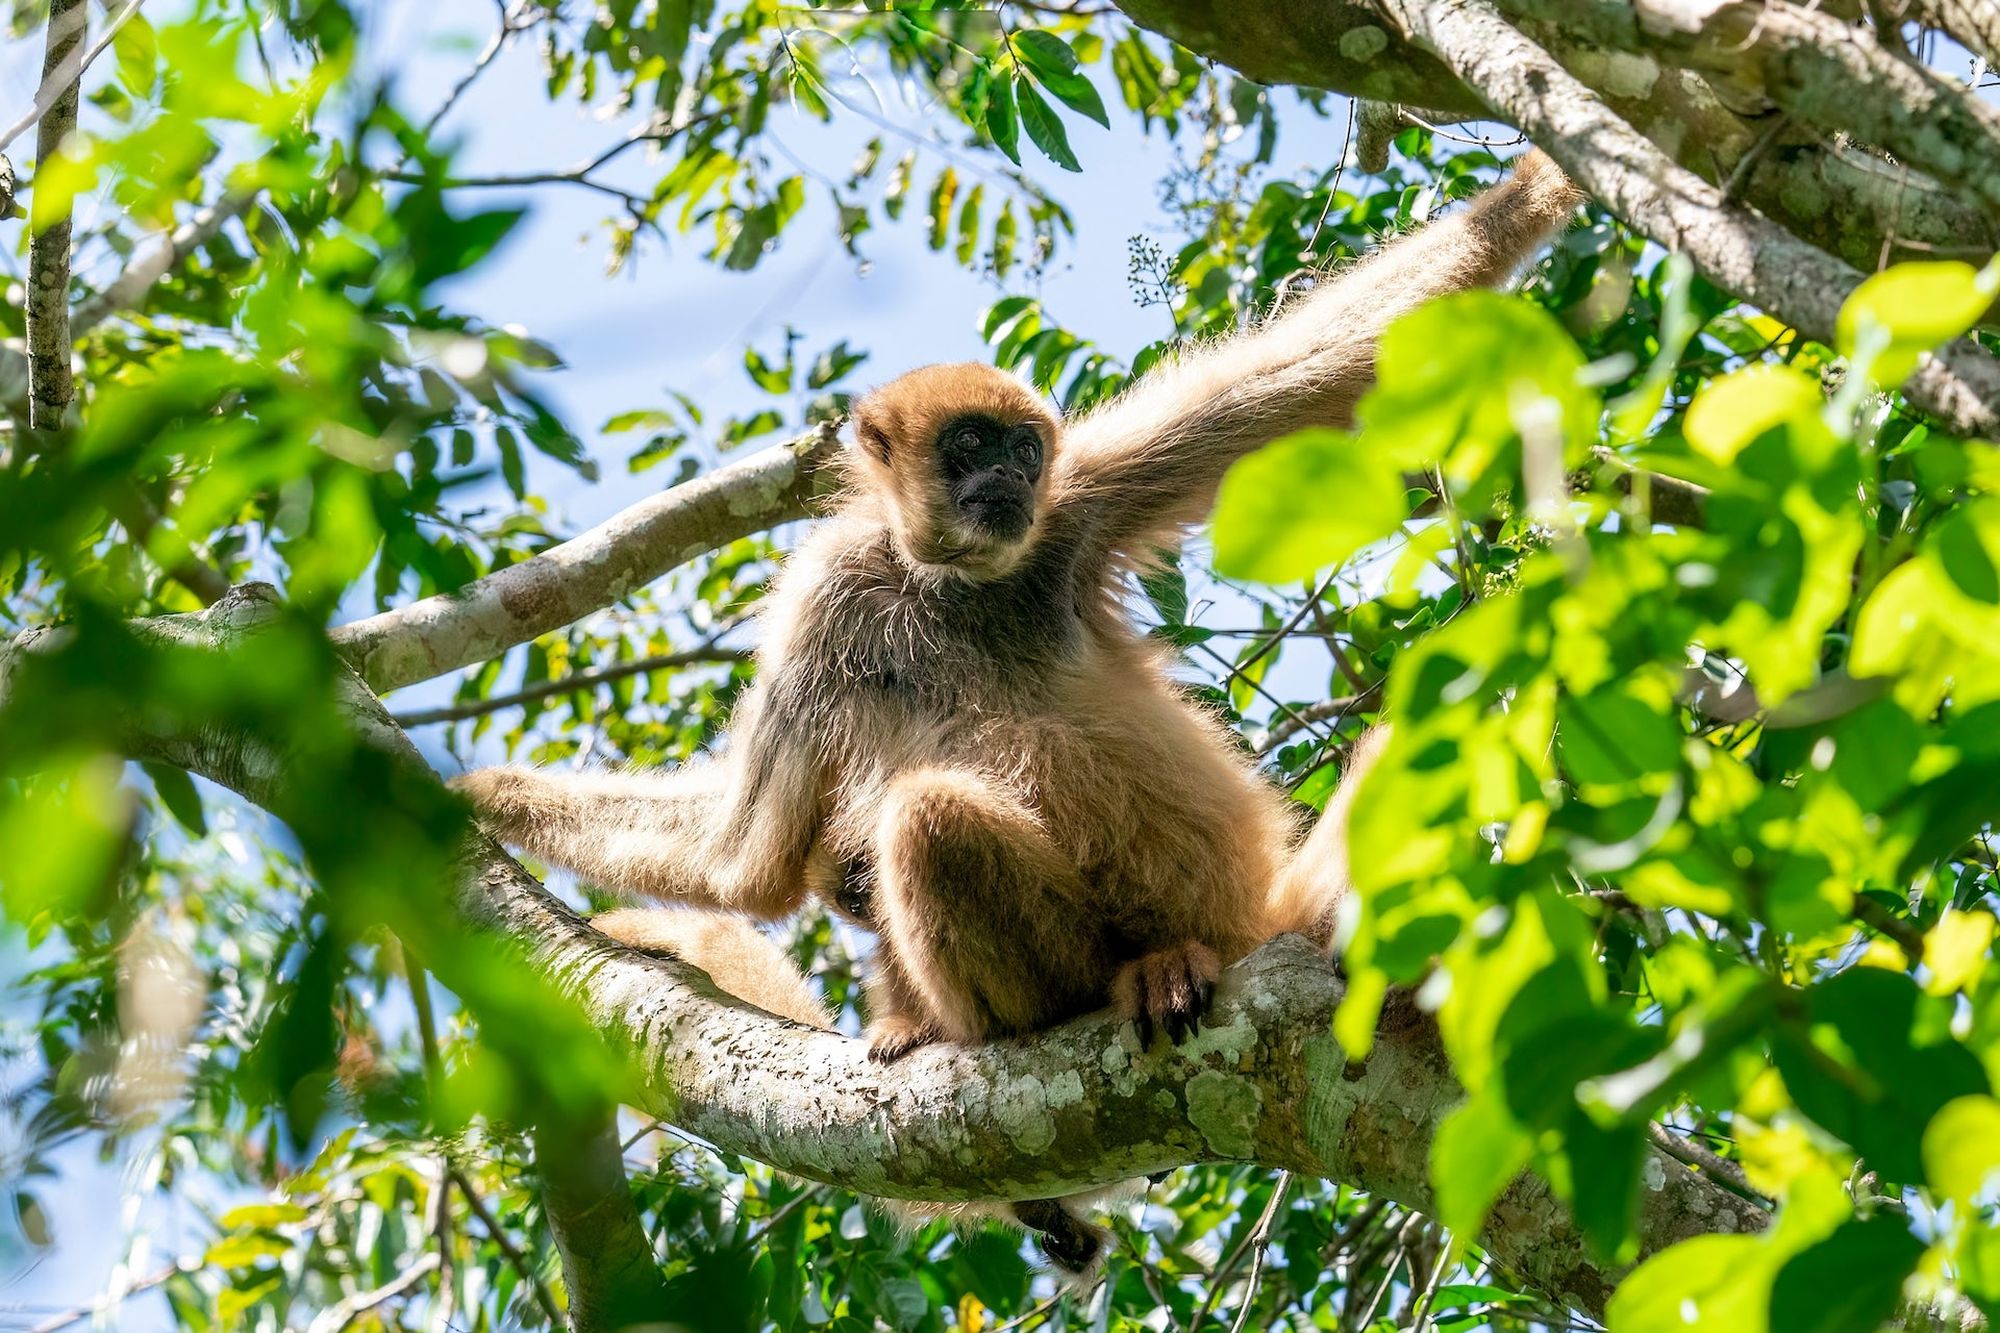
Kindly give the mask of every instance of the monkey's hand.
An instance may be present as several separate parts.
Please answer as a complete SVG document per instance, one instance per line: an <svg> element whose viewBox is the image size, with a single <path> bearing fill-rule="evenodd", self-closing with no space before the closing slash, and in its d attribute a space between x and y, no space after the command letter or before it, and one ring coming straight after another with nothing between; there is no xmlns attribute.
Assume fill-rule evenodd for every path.
<svg viewBox="0 0 2000 1333"><path fill-rule="evenodd" d="M1113 982L1113 1000L1124 1015L1136 1023L1141 1049L1150 1046L1156 1023L1174 1044L1198 1032L1200 1020L1209 1007L1221 969L1217 957L1208 947L1194 940L1157 950L1125 965Z"/></svg>
<svg viewBox="0 0 2000 1333"><path fill-rule="evenodd" d="M892 1014L880 1017L868 1026L866 1033L869 1043L868 1058L874 1063L887 1064L897 1061L919 1048L942 1040L942 1034L924 1019Z"/></svg>

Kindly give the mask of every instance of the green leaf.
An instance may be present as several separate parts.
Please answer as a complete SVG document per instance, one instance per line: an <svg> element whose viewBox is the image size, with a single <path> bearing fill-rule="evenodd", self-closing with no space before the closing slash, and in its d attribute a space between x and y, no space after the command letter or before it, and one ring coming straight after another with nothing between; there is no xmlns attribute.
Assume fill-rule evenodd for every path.
<svg viewBox="0 0 2000 1333"><path fill-rule="evenodd" d="M1817 382L1788 365L1757 364L1708 382L1692 400L1684 422L1684 435L1697 452L1720 466L1728 466L1752 440L1789 421L1817 415L1825 400Z"/></svg>
<svg viewBox="0 0 2000 1333"><path fill-rule="evenodd" d="M745 369L752 381L765 392L776 395L783 395L790 392L792 376L794 368L789 354L783 364L773 365L753 347L746 347L744 357Z"/></svg>
<svg viewBox="0 0 2000 1333"><path fill-rule="evenodd" d="M207 829L201 798L187 772L173 765L142 761L142 765L162 802L182 826L197 836L205 836Z"/></svg>
<svg viewBox="0 0 2000 1333"><path fill-rule="evenodd" d="M1015 73L1008 68L992 80L989 100L985 112L985 127L993 143L1018 166L1021 162L1019 151L1019 126L1014 89Z"/></svg>
<svg viewBox="0 0 2000 1333"><path fill-rule="evenodd" d="M1275 583L1296 581L1344 560L1363 547L1396 531L1408 514L1400 471L1378 452L1366 448L1351 435L1331 430L1307 430L1281 439L1236 463L1224 478L1215 510L1216 568L1226 575Z"/></svg>
<svg viewBox="0 0 2000 1333"><path fill-rule="evenodd" d="M1959 261L1923 261L1898 264L1864 279L1844 303L1837 321L1838 350L1851 357L1865 356L1870 342L1881 344L1863 367L1871 379L1882 385L1898 385L1916 369L1920 355L1968 332L2000 294L2000 261L1989 262L1983 270Z"/></svg>
<svg viewBox="0 0 2000 1333"><path fill-rule="evenodd" d="M1772 1278L1767 1244L1757 1238L1737 1235L1710 1235L1684 1240L1647 1260L1621 1283L1607 1304L1607 1324L1621 1333L1687 1333L1691 1330L1714 1330L1718 1333L1762 1333L1767 1327L1768 1294Z"/></svg>
<svg viewBox="0 0 2000 1333"><path fill-rule="evenodd" d="M125 21L113 38L113 47L119 81L137 98L150 97L156 87L159 52L158 36L150 22L142 15L134 14Z"/></svg>
<svg viewBox="0 0 2000 1333"><path fill-rule="evenodd" d="M1495 1198L1529 1162L1533 1144L1526 1131L1510 1117L1502 1099L1489 1093L1468 1100L1451 1112L1438 1128L1432 1147L1430 1167L1439 1222L1459 1236L1478 1236Z"/></svg>
<svg viewBox="0 0 2000 1333"><path fill-rule="evenodd" d="M1594 440L1599 406L1596 394L1581 383L1584 356L1553 315L1522 301L1489 292L1472 292L1428 303L1389 326L1379 349L1377 386L1358 407L1363 437L1399 469L1440 465L1472 503L1515 483L1520 478L1519 443L1524 431L1561 449L1563 466L1580 464L1585 446Z"/></svg>
<svg viewBox="0 0 2000 1333"><path fill-rule="evenodd" d="M1939 1109L1924 1132L1922 1146L1925 1179L1940 1196L1966 1203L1982 1193L2000 1170L2000 1102L1985 1094L1974 1094L1954 1099Z"/></svg>
<svg viewBox="0 0 2000 1333"><path fill-rule="evenodd" d="M495 430L495 444L500 456L502 474L509 491L517 500L524 498L526 493L525 466L518 436L513 429L503 426Z"/></svg>
<svg viewBox="0 0 2000 1333"><path fill-rule="evenodd" d="M1934 1115L1953 1099L1989 1091L1981 1063L1950 1034L1950 1005L1922 993L1908 975L1859 966L1805 990L1804 1026L1783 1033L1774 1050L1777 1067L1800 1110L1827 1131L1851 1145L1885 1180L1901 1183L1922 1180L1925 1167L1918 1148Z"/></svg>
<svg viewBox="0 0 2000 1333"><path fill-rule="evenodd" d="M1903 1284L1926 1248L1899 1217L1881 1212L1871 1218L1849 1220L1831 1235L1789 1258L1778 1271L1771 1289L1770 1333L1874 1333L1896 1312Z"/></svg>
<svg viewBox="0 0 2000 1333"><path fill-rule="evenodd" d="M942 250L949 236L952 208L958 189L958 177L955 167L947 166L939 173L930 195L928 213L930 224L928 239L929 249Z"/></svg>
<svg viewBox="0 0 2000 1333"><path fill-rule="evenodd" d="M1071 148L1063 125L1052 109L1028 81L1021 81L1017 87L1020 114L1031 141L1048 157L1060 167L1071 172L1081 172L1081 167Z"/></svg>
<svg viewBox="0 0 2000 1333"><path fill-rule="evenodd" d="M1045 30L1026 30L1014 34L1012 40L1014 48L1034 79L1070 108L1109 128L1108 116L1100 95L1087 77L1080 72L1076 56L1058 36Z"/></svg>
<svg viewBox="0 0 2000 1333"><path fill-rule="evenodd" d="M869 354L852 350L844 338L819 355L808 370L807 387L813 390L822 389L840 380L865 361Z"/></svg>

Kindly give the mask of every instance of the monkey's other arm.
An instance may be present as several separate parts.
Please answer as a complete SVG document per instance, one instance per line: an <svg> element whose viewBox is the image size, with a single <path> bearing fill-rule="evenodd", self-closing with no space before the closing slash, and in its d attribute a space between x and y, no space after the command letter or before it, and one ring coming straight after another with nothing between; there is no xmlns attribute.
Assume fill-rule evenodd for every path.
<svg viewBox="0 0 2000 1333"><path fill-rule="evenodd" d="M1460 291L1502 285L1570 216L1585 197L1537 150L1527 153L1507 180L1477 197L1469 207L1398 240L1319 285L1295 305L1253 332L1197 347L1151 371L1125 393L1070 425L1056 465L1051 505L1079 519L1107 554L1175 544L1182 529L1207 515L1227 467L1249 452L1298 428L1351 425L1354 405L1373 379L1376 346L1388 324L1430 299Z"/></svg>

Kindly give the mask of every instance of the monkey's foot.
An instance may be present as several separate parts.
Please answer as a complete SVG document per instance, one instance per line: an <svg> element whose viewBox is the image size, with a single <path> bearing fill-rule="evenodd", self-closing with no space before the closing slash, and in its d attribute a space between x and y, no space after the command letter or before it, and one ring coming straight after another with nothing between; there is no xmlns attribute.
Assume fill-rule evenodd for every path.
<svg viewBox="0 0 2000 1333"><path fill-rule="evenodd" d="M924 1045L933 1044L942 1039L935 1029L920 1021L900 1018L885 1017L871 1024L866 1033L869 1042L868 1059L876 1063L886 1064L895 1062Z"/></svg>
<svg viewBox="0 0 2000 1333"><path fill-rule="evenodd" d="M1125 966L1114 981L1113 995L1121 1011L1136 1023L1141 1049L1150 1046L1156 1023L1174 1044L1198 1033L1200 1020L1210 1005L1221 966L1215 954L1202 943L1189 942L1154 951Z"/></svg>
<svg viewBox="0 0 2000 1333"><path fill-rule="evenodd" d="M1021 1224L1033 1233L1043 1254L1065 1274L1074 1280L1089 1272L1103 1251L1104 1236L1100 1230L1072 1214L1057 1200L1019 1201L1013 1205L1014 1214Z"/></svg>

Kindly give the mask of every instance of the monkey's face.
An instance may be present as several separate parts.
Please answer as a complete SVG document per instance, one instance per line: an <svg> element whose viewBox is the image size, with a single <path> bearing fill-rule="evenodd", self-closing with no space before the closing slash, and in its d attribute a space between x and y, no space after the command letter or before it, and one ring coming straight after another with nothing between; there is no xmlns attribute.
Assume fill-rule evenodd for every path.
<svg viewBox="0 0 2000 1333"><path fill-rule="evenodd" d="M1022 421L1011 425L976 412L949 421L935 443L938 473L955 514L956 526L972 535L982 544L1009 544L1023 541L1034 521L1045 446L1036 426Z"/></svg>
<svg viewBox="0 0 2000 1333"><path fill-rule="evenodd" d="M863 469L885 499L898 548L913 564L977 581L997 579L1014 569L1032 545L1044 495L1046 469L1057 444L1058 423L1052 413L1018 380L987 365L937 365L914 371L867 395L855 409L856 432Z"/></svg>

